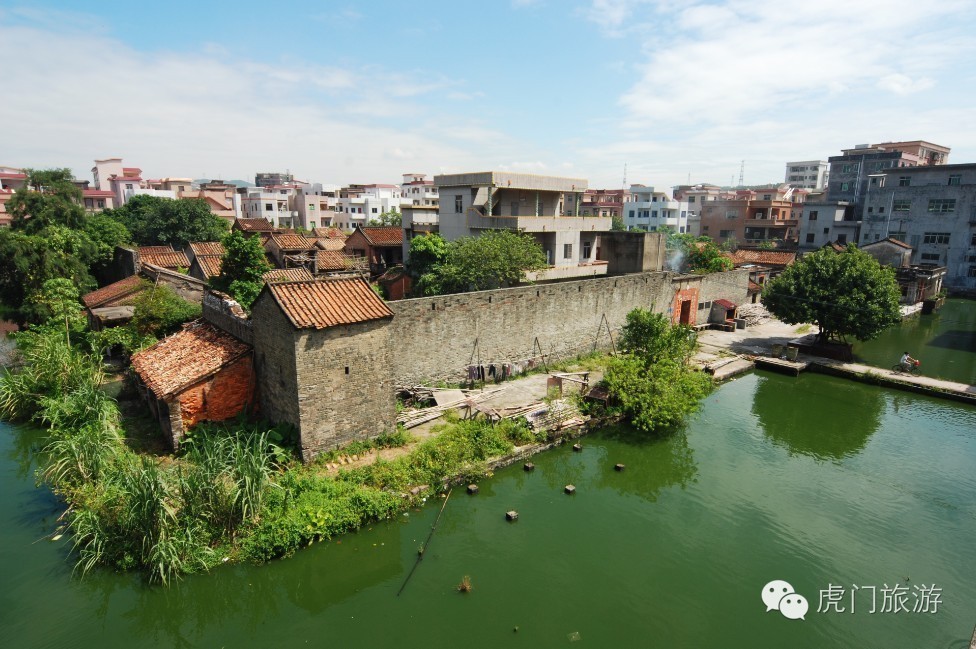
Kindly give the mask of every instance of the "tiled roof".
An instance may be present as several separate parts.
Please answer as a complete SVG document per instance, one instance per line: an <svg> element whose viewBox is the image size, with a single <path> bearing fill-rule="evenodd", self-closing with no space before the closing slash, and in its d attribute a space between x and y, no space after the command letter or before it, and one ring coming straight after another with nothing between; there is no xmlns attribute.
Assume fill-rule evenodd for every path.
<svg viewBox="0 0 976 649"><path fill-rule="evenodd" d="M325 251L340 251L344 249L345 245L345 239L320 238L316 240L316 247Z"/></svg>
<svg viewBox="0 0 976 649"><path fill-rule="evenodd" d="M716 299L713 303L721 306L727 309L732 310L737 308L737 305L730 301L725 299Z"/></svg>
<svg viewBox="0 0 976 649"><path fill-rule="evenodd" d="M763 288L762 286L758 284L751 280L748 280L748 292L754 292L758 293L762 292Z"/></svg>
<svg viewBox="0 0 976 649"><path fill-rule="evenodd" d="M195 260L206 278L215 277L220 275L222 267L222 256L214 255L196 255Z"/></svg>
<svg viewBox="0 0 976 649"><path fill-rule="evenodd" d="M84 197L113 197L115 196L114 192L106 190L90 189L83 189L82 193Z"/></svg>
<svg viewBox="0 0 976 649"><path fill-rule="evenodd" d="M265 282L275 282L302 281L314 279L313 275L304 267L287 269L275 269L264 273L262 277Z"/></svg>
<svg viewBox="0 0 976 649"><path fill-rule="evenodd" d="M743 249L739 249L734 252L726 254L733 260L735 265L752 264L785 266L794 262L796 257L796 253L791 251L752 250Z"/></svg>
<svg viewBox="0 0 976 649"><path fill-rule="evenodd" d="M175 250L170 246L141 246L137 248L140 255L148 254L165 253L172 252Z"/></svg>
<svg viewBox="0 0 976 649"><path fill-rule="evenodd" d="M369 242L373 246L402 246L403 242L403 230L399 227L360 227L359 229L366 237Z"/></svg>
<svg viewBox="0 0 976 649"><path fill-rule="evenodd" d="M140 250L140 260L144 263L169 269L182 268L189 268L190 263L185 254L181 251L170 251L166 252L143 254Z"/></svg>
<svg viewBox="0 0 976 649"><path fill-rule="evenodd" d="M248 353L251 347L204 320L198 320L188 324L179 332L134 355L132 359L132 366L143 382L159 398L166 398L209 377L228 364Z"/></svg>
<svg viewBox="0 0 976 649"><path fill-rule="evenodd" d="M249 218L245 219L236 219L235 223L242 231L270 231L274 229L272 224L266 218Z"/></svg>
<svg viewBox="0 0 976 649"><path fill-rule="evenodd" d="M221 242L196 242L194 243L190 243L189 245L194 254L198 256L209 255L216 255L223 256L225 253L225 249Z"/></svg>
<svg viewBox="0 0 976 649"><path fill-rule="evenodd" d="M124 279L101 288L87 294L81 298L86 307L90 309L97 308L107 303L133 293L139 291L143 285L143 281L141 277L137 275L133 275Z"/></svg>
<svg viewBox="0 0 976 649"><path fill-rule="evenodd" d="M316 268L318 272L329 271L344 270L346 266L343 255L341 251L321 250L316 252Z"/></svg>
<svg viewBox="0 0 976 649"><path fill-rule="evenodd" d="M278 247L284 250L309 250L315 246L315 242L299 234L273 232L270 236L270 240L274 242Z"/></svg>
<svg viewBox="0 0 976 649"><path fill-rule="evenodd" d="M365 322L394 316L392 312L373 290L365 280L357 277L303 282L266 284L265 290L269 291L281 309L296 328L307 328L322 329L335 326Z"/></svg>
<svg viewBox="0 0 976 649"><path fill-rule="evenodd" d="M320 238L340 239L344 240L346 236L344 232L338 228L330 227L323 227L319 228L312 228L313 237Z"/></svg>
<svg viewBox="0 0 976 649"><path fill-rule="evenodd" d="M905 249L912 250L911 246L899 240L889 237L864 245L862 249L877 245L886 243L893 244L897 246Z"/></svg>

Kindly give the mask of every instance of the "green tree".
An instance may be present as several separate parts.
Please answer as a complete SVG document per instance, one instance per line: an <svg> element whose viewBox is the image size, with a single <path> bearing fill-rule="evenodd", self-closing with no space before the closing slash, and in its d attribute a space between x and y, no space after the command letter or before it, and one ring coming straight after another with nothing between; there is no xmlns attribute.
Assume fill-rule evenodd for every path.
<svg viewBox="0 0 976 649"><path fill-rule="evenodd" d="M136 299L134 304L135 310L131 325L135 332L141 337L152 336L158 338L171 334L178 330L183 323L201 317L201 307L182 298L166 285L158 285L142 292Z"/></svg>
<svg viewBox="0 0 976 649"><path fill-rule="evenodd" d="M628 352L637 356L648 366L665 359L671 359L683 362L688 360L695 348L695 342L692 330L686 326L673 326L663 314L637 308L628 313L625 325L621 331L620 346Z"/></svg>
<svg viewBox="0 0 976 649"><path fill-rule="evenodd" d="M86 322L81 305L79 289L72 280L63 278L53 278L45 281L40 290L32 293L26 297L24 309L29 318L34 322L50 324L63 331L66 325L72 332L80 332L85 328Z"/></svg>
<svg viewBox="0 0 976 649"><path fill-rule="evenodd" d="M395 208L386 212L382 213L376 218L369 221L368 225L372 227L402 227L402 214Z"/></svg>
<svg viewBox="0 0 976 649"><path fill-rule="evenodd" d="M408 266L408 270L415 283L414 292L420 295L436 295L442 292L438 269L445 259L447 252L447 243L438 233L430 233L413 238L410 242L410 250Z"/></svg>
<svg viewBox="0 0 976 649"><path fill-rule="evenodd" d="M489 230L476 237L465 237L447 244L443 260L431 268L431 282L424 282L426 275L421 278L425 294L446 293L485 290L514 285L524 280L526 271L539 270L547 267L546 257L539 243L531 236L506 230ZM436 287L436 291L427 290Z"/></svg>
<svg viewBox="0 0 976 649"><path fill-rule="evenodd" d="M626 231L627 229L624 221L622 217L618 216L612 216L611 219L611 231Z"/></svg>
<svg viewBox="0 0 976 649"><path fill-rule="evenodd" d="M228 226L226 221L212 212L207 202L202 199L171 199L145 195L135 195L122 207L103 212L107 215L123 224L129 231L134 242L140 245L174 245L178 248L183 248L190 242L218 241L227 234Z"/></svg>
<svg viewBox="0 0 976 649"><path fill-rule="evenodd" d="M258 237L245 237L240 231L233 231L224 238L225 255L222 260L221 273L210 281L215 289L228 293L246 309L250 308L263 286L263 275L271 269Z"/></svg>
<svg viewBox="0 0 976 649"><path fill-rule="evenodd" d="M818 339L822 344L833 338L844 340L850 336L862 341L874 338L886 328L900 321L899 303L900 293L895 277L894 269L881 266L876 259L851 244L841 254L826 248L807 254L766 285L762 295L762 301L769 311L787 324L816 323L820 329Z"/></svg>
<svg viewBox="0 0 976 649"><path fill-rule="evenodd" d="M115 247L131 243L130 233L122 223L105 214L96 214L88 217L85 222L83 228L84 232L93 244L93 255L90 261L93 269L99 270L111 263L114 257Z"/></svg>
<svg viewBox="0 0 976 649"><path fill-rule="evenodd" d="M11 223L12 228L34 234L51 225L58 225L76 229L82 228L87 216L81 205L81 191L71 182L72 178L70 171L66 169L53 169L49 170L27 170L27 184L16 191L6 207L12 218Z"/></svg>
<svg viewBox="0 0 976 649"><path fill-rule="evenodd" d="M732 270L734 265L731 259L723 255L721 250L712 241L708 240L692 244L688 251L688 264L691 272L703 274Z"/></svg>

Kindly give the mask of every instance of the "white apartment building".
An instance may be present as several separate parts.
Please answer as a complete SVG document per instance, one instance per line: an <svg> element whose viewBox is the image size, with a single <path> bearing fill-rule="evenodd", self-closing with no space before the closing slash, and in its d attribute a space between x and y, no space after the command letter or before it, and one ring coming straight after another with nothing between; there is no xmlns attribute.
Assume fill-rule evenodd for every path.
<svg viewBox="0 0 976 649"><path fill-rule="evenodd" d="M381 214L392 210L401 211L403 204L401 190L397 185L387 184L371 184L369 185L350 185L339 190L338 194L333 207L333 226L348 230L353 229L357 226L366 226L371 219L375 219Z"/></svg>
<svg viewBox="0 0 976 649"><path fill-rule="evenodd" d="M644 230L653 232L659 228L666 225L674 229L678 233L688 233L688 220L689 202L677 200L667 191L659 191L652 187L636 184L631 186L630 193L632 198L624 204L624 211L623 220L628 229Z"/></svg>
<svg viewBox="0 0 976 649"><path fill-rule="evenodd" d="M795 187L813 190L822 190L826 188L828 177L828 162L821 160L786 162L785 182Z"/></svg>
<svg viewBox="0 0 976 649"><path fill-rule="evenodd" d="M249 187L240 189L241 194L242 218L248 219L255 218L267 218L275 228L295 228L298 220L298 213L293 207L300 188L298 184L289 184L264 187Z"/></svg>

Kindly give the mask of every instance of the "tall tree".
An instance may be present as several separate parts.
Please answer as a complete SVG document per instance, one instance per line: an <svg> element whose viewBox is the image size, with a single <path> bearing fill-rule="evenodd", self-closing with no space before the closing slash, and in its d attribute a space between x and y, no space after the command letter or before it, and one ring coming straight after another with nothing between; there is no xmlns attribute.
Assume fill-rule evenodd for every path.
<svg viewBox="0 0 976 649"><path fill-rule="evenodd" d="M371 219L368 224L369 226L384 227L389 227L393 226L400 227L402 226L402 213L395 208L381 214L375 219Z"/></svg>
<svg viewBox="0 0 976 649"><path fill-rule="evenodd" d="M484 231L480 236L462 238L447 244L441 261L433 266L427 279L423 276L420 283L425 294L450 293L484 290L514 285L524 280L527 271L540 270L547 267L546 257L541 247L535 239L529 235L504 230Z"/></svg>
<svg viewBox="0 0 976 649"><path fill-rule="evenodd" d="M688 246L687 262L691 272L702 274L727 271L734 269L734 264L731 259L723 255L721 250L710 240L694 242Z"/></svg>
<svg viewBox="0 0 976 649"><path fill-rule="evenodd" d="M72 182L73 178L69 169L32 170L27 169L27 184L15 192L8 204L8 211L12 216L11 227L30 233L36 233L51 225L58 225L76 229L83 227L87 216L81 205L81 192Z"/></svg>
<svg viewBox="0 0 976 649"><path fill-rule="evenodd" d="M212 212L207 202L202 199L171 199L146 195L135 195L122 207L103 212L126 226L134 242L143 245L174 245L180 249L190 242L218 241L227 233L228 227L226 221Z"/></svg>
<svg viewBox="0 0 976 649"><path fill-rule="evenodd" d="M896 281L894 269L881 266L876 259L850 244L845 251L838 253L828 247L806 255L766 285L762 295L762 301L770 312L787 324L816 323L819 327L819 342L826 342L833 338L844 340L850 335L859 340L869 340L900 320L899 304L900 291Z"/></svg>
<svg viewBox="0 0 976 649"><path fill-rule="evenodd" d="M224 238L225 255L222 260L221 273L211 281L213 287L229 294L245 308L249 308L258 295L263 285L263 274L272 270L258 237L245 237L240 231L233 231Z"/></svg>

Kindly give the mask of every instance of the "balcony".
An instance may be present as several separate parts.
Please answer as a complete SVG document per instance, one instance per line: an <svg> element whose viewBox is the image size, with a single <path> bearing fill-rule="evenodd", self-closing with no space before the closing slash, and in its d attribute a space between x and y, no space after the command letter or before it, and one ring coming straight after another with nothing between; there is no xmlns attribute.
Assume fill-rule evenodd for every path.
<svg viewBox="0 0 976 649"><path fill-rule="evenodd" d="M565 231L588 231L599 232L610 231L612 227L612 217L558 216L549 215L545 216L485 216L476 208L469 208L466 214L467 226L472 229L492 229L515 230L536 233Z"/></svg>
<svg viewBox="0 0 976 649"><path fill-rule="evenodd" d="M798 224L798 219L787 217L763 217L761 218L747 218L744 222L746 226L765 227L796 227Z"/></svg>

